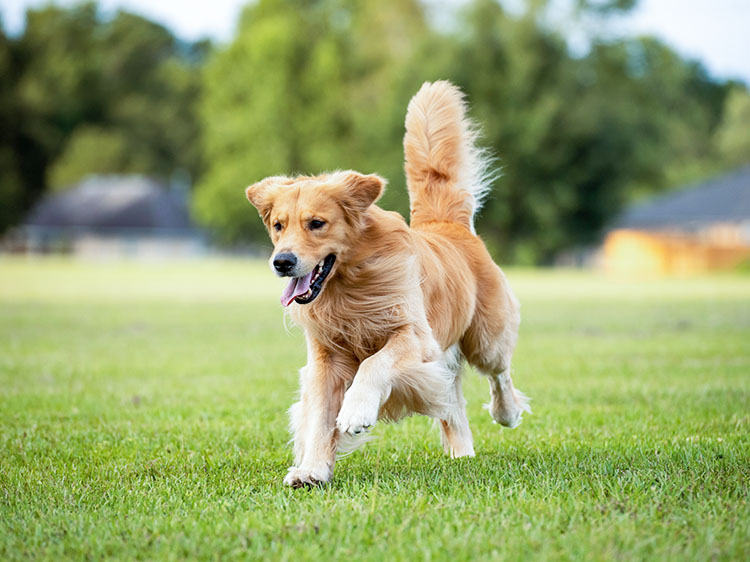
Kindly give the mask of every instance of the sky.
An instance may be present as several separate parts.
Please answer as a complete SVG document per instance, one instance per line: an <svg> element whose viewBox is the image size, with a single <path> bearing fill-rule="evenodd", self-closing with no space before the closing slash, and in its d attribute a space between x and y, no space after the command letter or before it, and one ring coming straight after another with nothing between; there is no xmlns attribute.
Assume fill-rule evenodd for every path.
<svg viewBox="0 0 750 562"><path fill-rule="evenodd" d="M639 0L636 9L613 27L621 34L652 34L660 38L684 56L701 61L713 77L725 79L734 78L750 84L750 0ZM231 42L239 13L246 0L100 0L100 5L106 13L121 8L141 14L166 26L182 39L191 40L208 37L221 42ZM0 0L0 10L5 29L12 34L20 33L24 25L24 15L27 7L45 5L49 0ZM441 0L429 0L434 9L439 9ZM76 2L69 0L57 0L57 4L68 5ZM447 0L447 4L454 5L461 0Z"/></svg>

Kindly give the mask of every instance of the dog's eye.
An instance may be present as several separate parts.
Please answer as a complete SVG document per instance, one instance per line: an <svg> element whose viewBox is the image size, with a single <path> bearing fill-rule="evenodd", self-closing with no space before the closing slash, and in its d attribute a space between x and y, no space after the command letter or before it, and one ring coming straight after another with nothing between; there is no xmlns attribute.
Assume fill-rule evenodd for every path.
<svg viewBox="0 0 750 562"><path fill-rule="evenodd" d="M282 228L282 226L280 222L278 221L276 222L275 222L273 226L276 231L280 231Z"/></svg>
<svg viewBox="0 0 750 562"><path fill-rule="evenodd" d="M321 220L316 219L312 219L309 224L309 229L314 230L322 228L325 224L325 222Z"/></svg>

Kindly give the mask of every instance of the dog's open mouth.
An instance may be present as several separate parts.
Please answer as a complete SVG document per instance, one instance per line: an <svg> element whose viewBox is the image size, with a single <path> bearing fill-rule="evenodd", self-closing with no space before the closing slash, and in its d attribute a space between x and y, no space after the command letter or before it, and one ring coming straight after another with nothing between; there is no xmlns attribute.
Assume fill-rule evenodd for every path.
<svg viewBox="0 0 750 562"><path fill-rule="evenodd" d="M306 304L312 302L319 294L327 277L330 273L336 258L335 254L330 254L314 267L311 272L304 276L292 278L282 294L281 299L282 306L289 306L293 300L300 304Z"/></svg>

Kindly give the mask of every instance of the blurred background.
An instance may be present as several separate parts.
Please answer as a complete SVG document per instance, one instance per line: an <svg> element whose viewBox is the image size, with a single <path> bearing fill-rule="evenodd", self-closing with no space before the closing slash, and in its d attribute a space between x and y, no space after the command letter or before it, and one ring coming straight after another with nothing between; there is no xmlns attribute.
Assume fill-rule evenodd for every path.
<svg viewBox="0 0 750 562"><path fill-rule="evenodd" d="M403 116L409 99L424 80L451 79L466 92L486 145L502 172L476 226L500 264L600 267L615 273L681 274L747 266L750 255L750 6L745 1L597 0L379 0L229 0L195 3L114 0L98 3L2 1L0 37L0 247L5 254L60 253L100 258L129 257L161 260L231 253L263 255L270 247L257 214L244 198L243 187L265 176L350 168L382 174L391 181L381 206L405 213L408 208L402 165Z"/></svg>

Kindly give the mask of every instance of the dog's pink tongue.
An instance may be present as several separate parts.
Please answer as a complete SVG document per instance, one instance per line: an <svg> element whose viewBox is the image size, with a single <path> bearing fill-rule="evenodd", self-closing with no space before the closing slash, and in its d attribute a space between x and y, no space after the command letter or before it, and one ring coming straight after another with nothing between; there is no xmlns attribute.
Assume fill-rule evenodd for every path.
<svg viewBox="0 0 750 562"><path fill-rule="evenodd" d="M297 297L305 294L309 289L312 276L312 271L303 277L295 278L291 278L289 283L283 292L281 298L282 305L286 307Z"/></svg>

